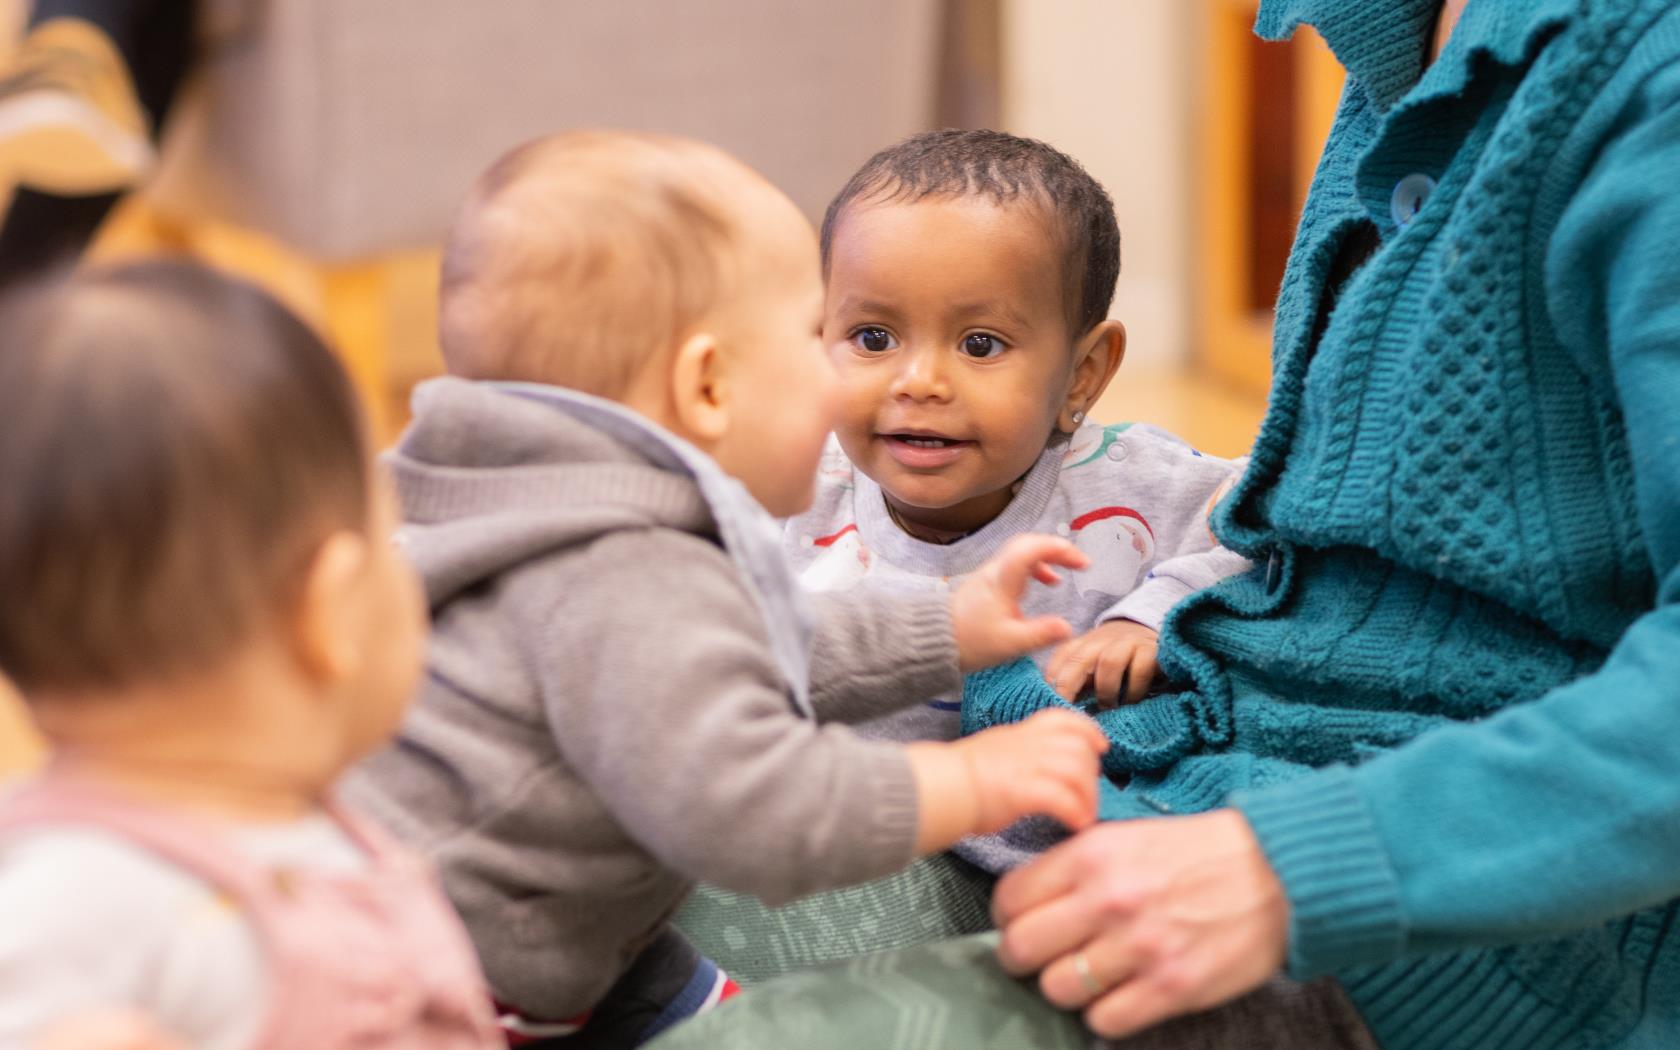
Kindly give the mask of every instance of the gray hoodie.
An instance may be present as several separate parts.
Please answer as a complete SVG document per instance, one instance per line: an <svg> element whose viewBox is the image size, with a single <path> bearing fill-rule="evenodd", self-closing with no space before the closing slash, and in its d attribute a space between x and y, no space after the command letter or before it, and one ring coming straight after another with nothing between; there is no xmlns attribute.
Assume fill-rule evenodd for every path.
<svg viewBox="0 0 1680 1050"><path fill-rule="evenodd" d="M347 799L429 854L472 935L497 997L535 1018L565 1018L591 1008L700 880L776 902L893 872L911 860L918 814L911 770L900 745L862 740L837 722L861 722L961 686L947 602L940 594L836 596L816 604L809 656L811 720L798 712L800 693L772 649L764 592L780 586L763 564L745 565L718 537L742 535L742 510L682 466L698 452L619 408L609 427L560 390L541 400L524 390L446 378L424 385L415 398L415 421L390 459L406 523L398 537L423 577L434 623L424 683L395 743L360 766L345 784Z"/></svg>

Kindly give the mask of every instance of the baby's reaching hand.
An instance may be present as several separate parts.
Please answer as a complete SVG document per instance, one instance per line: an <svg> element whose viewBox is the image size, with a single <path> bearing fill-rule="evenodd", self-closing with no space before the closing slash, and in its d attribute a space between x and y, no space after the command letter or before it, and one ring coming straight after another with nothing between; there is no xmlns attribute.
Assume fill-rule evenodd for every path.
<svg viewBox="0 0 1680 1050"><path fill-rule="evenodd" d="M973 834L997 832L1022 817L1041 814L1052 817L1073 831L1095 822L1100 757L1109 744L1099 727L1085 715L1065 710L1040 711L1019 723L994 727L955 742L967 762L978 809Z"/></svg>
<svg viewBox="0 0 1680 1050"><path fill-rule="evenodd" d="M1087 633L1064 644L1052 656L1045 670L1046 680L1065 701L1073 702L1089 683L1100 707L1112 707L1120 703L1134 703L1142 700L1159 673L1157 658L1157 632L1134 621L1116 620L1101 624Z"/></svg>
<svg viewBox="0 0 1680 1050"><path fill-rule="evenodd" d="M1082 570L1089 561L1071 542L1051 536L1030 534L1015 537L952 592L950 606L960 666L964 673L998 664L1070 637L1073 630L1063 618L1052 616L1024 619L1019 603L1031 578L1047 585L1061 581L1053 566Z"/></svg>
<svg viewBox="0 0 1680 1050"><path fill-rule="evenodd" d="M916 780L919 814L916 850L921 855L944 849L965 837L1000 830L1023 816L1046 814L1076 831L1096 820L1099 759L1109 743L1095 722L1083 714L1063 709L1039 711L1021 722L991 728L952 742L918 742L905 747Z"/></svg>

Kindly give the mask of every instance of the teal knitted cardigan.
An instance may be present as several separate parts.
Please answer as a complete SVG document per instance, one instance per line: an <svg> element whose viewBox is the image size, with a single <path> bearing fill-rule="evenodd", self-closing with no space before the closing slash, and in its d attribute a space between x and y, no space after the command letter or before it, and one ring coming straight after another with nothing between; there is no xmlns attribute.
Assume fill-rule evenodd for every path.
<svg viewBox="0 0 1680 1050"><path fill-rule="evenodd" d="M1099 716L1113 740L1104 816L1126 817L1237 805L1250 821L1293 906L1289 968L1297 977L1336 973L1384 1047L1680 1047L1680 935L1673 927L1680 886L1680 0L1472 0L1440 60L1422 68L1438 0L1267 0L1256 28L1273 39L1312 23L1348 69L1350 79L1305 209L1276 311L1274 389L1250 469L1214 517L1219 537L1259 567L1181 603L1162 629L1162 666L1193 688ZM1056 702L1029 668L1012 667L973 678L964 717L975 728Z"/></svg>

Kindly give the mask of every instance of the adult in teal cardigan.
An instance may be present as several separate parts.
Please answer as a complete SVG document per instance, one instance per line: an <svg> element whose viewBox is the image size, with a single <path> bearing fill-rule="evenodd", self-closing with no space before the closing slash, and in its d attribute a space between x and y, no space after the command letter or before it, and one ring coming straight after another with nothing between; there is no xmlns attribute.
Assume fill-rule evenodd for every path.
<svg viewBox="0 0 1680 1050"><path fill-rule="evenodd" d="M1680 1047L1680 491L1680 0L1313 0L1264 0L1256 29L1271 39L1312 24L1348 69L1349 81L1306 206L1278 303L1272 400L1247 474L1216 514L1216 532L1259 567L1182 603L1162 630L1162 665L1191 688L1101 716L1113 740L1108 817L1156 816L1095 827L1003 879L994 898L1004 964L1111 1036L1245 994L1281 968L1297 980L1333 975L1383 1047ZM971 681L967 703L976 724L1057 702L1020 668ZM890 961L878 963L905 1018L944 1016L965 1009ZM974 965L971 1001L995 995L1001 979Z"/></svg>

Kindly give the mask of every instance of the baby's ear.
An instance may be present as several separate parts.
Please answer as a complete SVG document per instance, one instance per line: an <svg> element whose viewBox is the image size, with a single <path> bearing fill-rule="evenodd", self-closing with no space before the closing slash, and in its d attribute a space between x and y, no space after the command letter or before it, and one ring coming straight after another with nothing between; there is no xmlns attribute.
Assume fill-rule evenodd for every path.
<svg viewBox="0 0 1680 1050"><path fill-rule="evenodd" d="M732 407L723 350L714 334L701 332L690 336L680 345L670 361L670 395L671 409L682 435L703 448L709 448L723 438L729 427L729 415Z"/></svg>
<svg viewBox="0 0 1680 1050"><path fill-rule="evenodd" d="M1111 382L1123 360L1127 342L1125 326L1119 320L1106 320L1094 326L1081 338L1075 349L1075 365L1066 401L1059 415L1058 427L1065 432L1074 431Z"/></svg>
<svg viewBox="0 0 1680 1050"><path fill-rule="evenodd" d="M304 583L287 622L294 653L306 674L321 684L345 681L359 670L363 656L357 645L363 633L355 629L352 620L356 613L356 584L362 573L367 569L370 539L356 531L342 530L331 534L318 548L306 567Z"/></svg>

